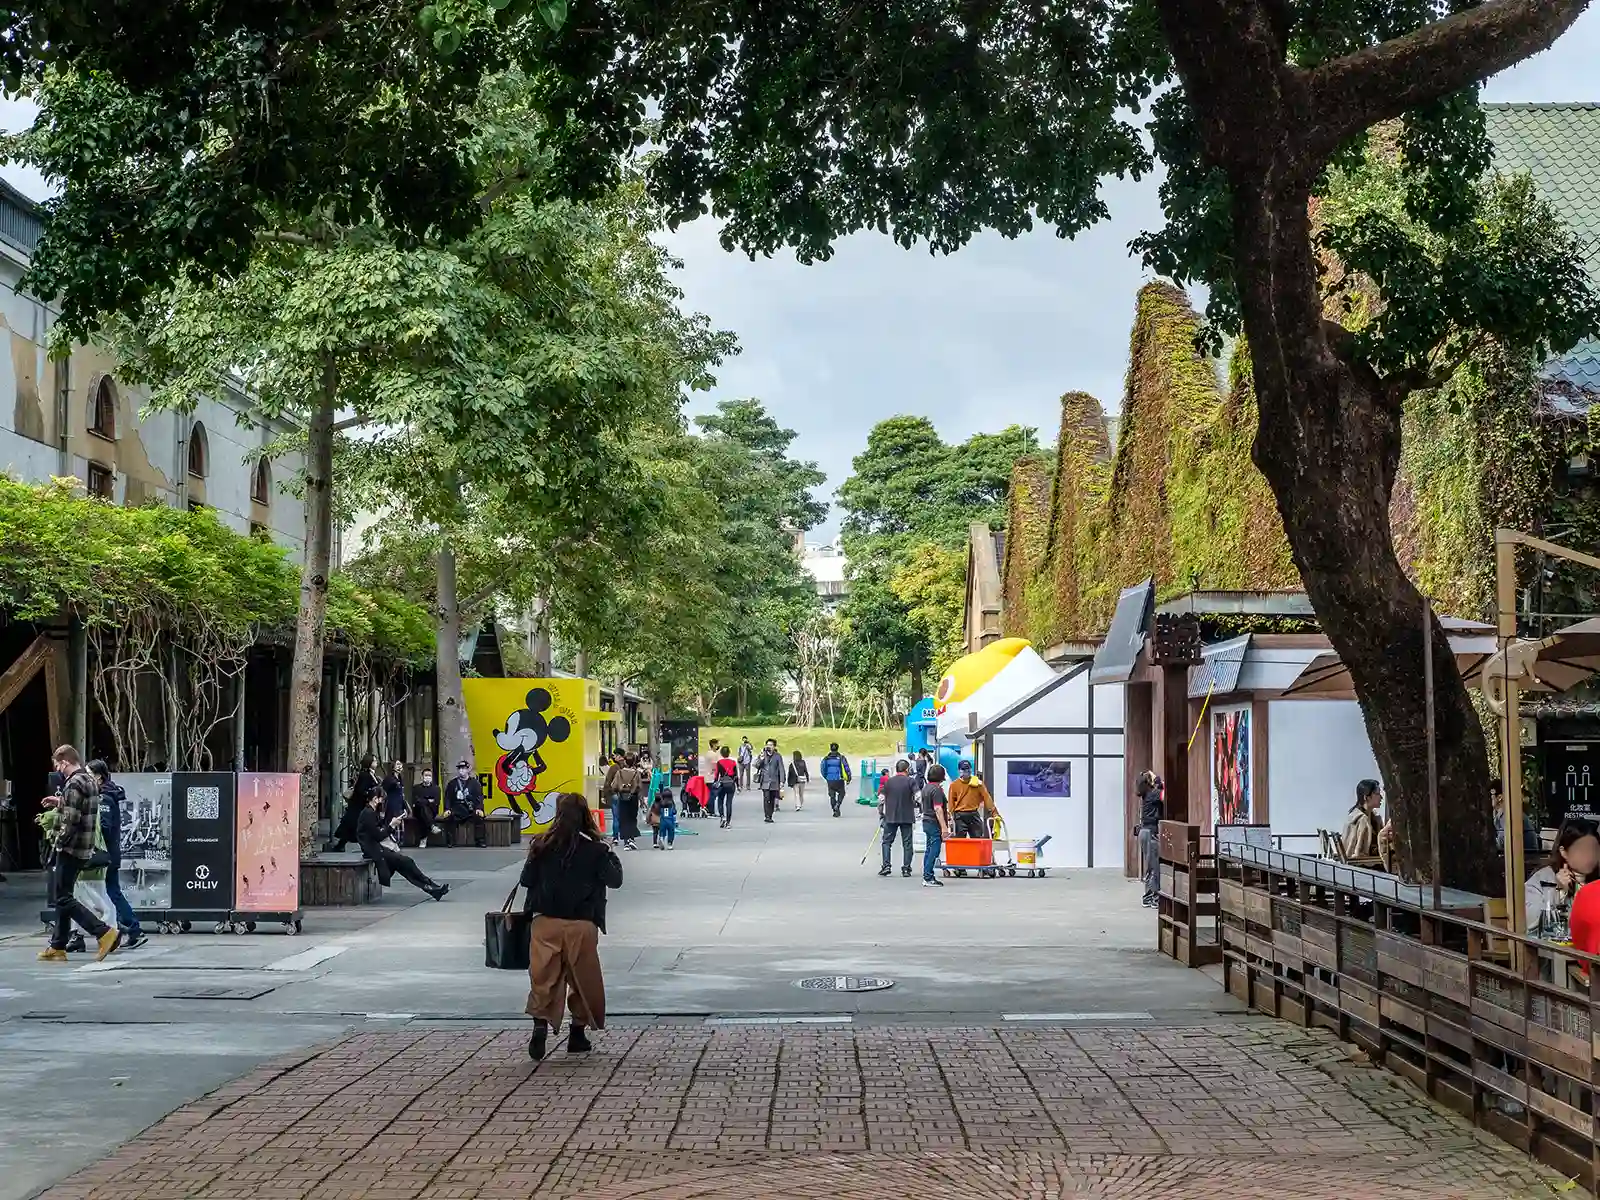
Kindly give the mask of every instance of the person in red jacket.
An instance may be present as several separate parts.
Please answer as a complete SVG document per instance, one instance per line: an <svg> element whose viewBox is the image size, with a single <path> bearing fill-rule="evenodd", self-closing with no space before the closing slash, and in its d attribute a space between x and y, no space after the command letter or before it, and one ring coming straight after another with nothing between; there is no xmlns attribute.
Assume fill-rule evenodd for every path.
<svg viewBox="0 0 1600 1200"><path fill-rule="evenodd" d="M1569 915L1569 924L1571 941L1574 948L1592 955L1600 955L1600 883L1588 883L1579 887L1573 900Z"/></svg>

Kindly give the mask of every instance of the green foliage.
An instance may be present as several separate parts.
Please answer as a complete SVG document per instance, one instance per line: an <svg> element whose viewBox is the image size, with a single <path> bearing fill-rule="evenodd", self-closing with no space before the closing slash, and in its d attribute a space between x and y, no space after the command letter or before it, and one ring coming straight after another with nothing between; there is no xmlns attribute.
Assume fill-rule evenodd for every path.
<svg viewBox="0 0 1600 1200"><path fill-rule="evenodd" d="M898 416L880 422L870 431L866 448L853 461L854 474L838 490L844 512L843 545L850 562L851 590L839 612L843 631L838 669L862 687L882 692L909 671L914 677L949 663L961 650L967 540L973 522L995 527L1004 520L1013 470L1018 460L1039 450L1036 430L1014 425L993 434L977 433L959 445L945 444L926 416Z"/></svg>
<svg viewBox="0 0 1600 1200"><path fill-rule="evenodd" d="M6 596L5 615L12 620L45 621L69 611L90 624L116 625L131 609L153 610L175 630L200 617L234 635L277 630L292 621L298 598L298 573L279 546L228 530L210 509L188 512L160 505L125 509L87 498L66 479L34 487L0 477L0 593ZM391 595L363 591L343 575L333 577L328 625L337 639L384 657L422 661L433 654L431 619L422 609Z"/></svg>

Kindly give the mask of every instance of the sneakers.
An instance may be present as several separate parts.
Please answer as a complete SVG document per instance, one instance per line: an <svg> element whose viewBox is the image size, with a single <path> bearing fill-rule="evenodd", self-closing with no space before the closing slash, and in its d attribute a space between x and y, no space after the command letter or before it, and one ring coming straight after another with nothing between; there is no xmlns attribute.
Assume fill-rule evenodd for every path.
<svg viewBox="0 0 1600 1200"><path fill-rule="evenodd" d="M914 872L908 867L903 867L901 873L902 877L910 878Z"/></svg>
<svg viewBox="0 0 1600 1200"><path fill-rule="evenodd" d="M881 877L887 877L891 875L891 867L885 865L879 869L878 874Z"/></svg>
<svg viewBox="0 0 1600 1200"><path fill-rule="evenodd" d="M922 887L943 887L944 885L942 881L936 878L930 877L925 877L922 882Z"/></svg>
<svg viewBox="0 0 1600 1200"><path fill-rule="evenodd" d="M81 932L75 932L69 939L64 951L66 953L82 953L86 952L86 944L84 936Z"/></svg>
<svg viewBox="0 0 1600 1200"><path fill-rule="evenodd" d="M106 929L108 930L97 939L98 950L97 961L102 961L119 947L121 939L121 932L115 929Z"/></svg>
<svg viewBox="0 0 1600 1200"><path fill-rule="evenodd" d="M435 900L440 902L450 890L450 884L439 884L427 893Z"/></svg>
<svg viewBox="0 0 1600 1200"><path fill-rule="evenodd" d="M582 1026L573 1025L570 1030L566 1050L567 1054L583 1054L591 1052L593 1048Z"/></svg>
<svg viewBox="0 0 1600 1200"><path fill-rule="evenodd" d="M631 841L623 843L623 849L626 851L637 851L638 848L635 842Z"/></svg>
<svg viewBox="0 0 1600 1200"><path fill-rule="evenodd" d="M657 851L665 849L662 843L658 842L654 842L652 845L652 850L657 850Z"/></svg>
<svg viewBox="0 0 1600 1200"><path fill-rule="evenodd" d="M541 1019L536 1019L534 1029L528 1045L528 1054L535 1062L540 1061L545 1057L547 1048L548 1028L547 1022Z"/></svg>
<svg viewBox="0 0 1600 1200"><path fill-rule="evenodd" d="M1148 908L1154 908L1158 906L1158 901L1156 897L1147 895L1142 898L1142 906Z"/></svg>
<svg viewBox="0 0 1600 1200"><path fill-rule="evenodd" d="M68 962L68 955L66 950L50 947L40 951L37 957L40 961L59 962Z"/></svg>
<svg viewBox="0 0 1600 1200"><path fill-rule="evenodd" d="M150 938L141 932L125 933L120 949L125 950L136 949L146 944Z"/></svg>

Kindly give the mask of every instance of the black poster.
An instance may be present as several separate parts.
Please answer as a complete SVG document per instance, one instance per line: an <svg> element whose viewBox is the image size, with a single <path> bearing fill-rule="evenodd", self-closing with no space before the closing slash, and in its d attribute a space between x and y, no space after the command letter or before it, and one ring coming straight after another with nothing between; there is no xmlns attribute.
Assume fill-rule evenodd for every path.
<svg viewBox="0 0 1600 1200"><path fill-rule="evenodd" d="M660 735L662 740L671 743L670 773L672 786L676 789L681 789L687 777L695 771L697 764L699 727L696 721L664 720L660 723Z"/></svg>
<svg viewBox="0 0 1600 1200"><path fill-rule="evenodd" d="M236 808L236 777L229 773L174 772L172 776L171 813L172 874L171 879L171 909L228 911L233 907L235 884L233 876Z"/></svg>
<svg viewBox="0 0 1600 1200"><path fill-rule="evenodd" d="M1600 813L1600 760L1600 743L1555 741L1544 744L1547 803L1546 823L1559 826L1567 816L1593 822Z"/></svg>

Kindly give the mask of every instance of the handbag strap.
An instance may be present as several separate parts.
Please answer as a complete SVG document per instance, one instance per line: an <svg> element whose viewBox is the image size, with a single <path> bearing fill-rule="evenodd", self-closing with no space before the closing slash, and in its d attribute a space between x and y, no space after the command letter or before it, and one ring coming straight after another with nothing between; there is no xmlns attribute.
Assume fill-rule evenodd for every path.
<svg viewBox="0 0 1600 1200"><path fill-rule="evenodd" d="M514 885L501 910L502 914L508 914L511 912L517 891L520 886L520 882Z"/></svg>

